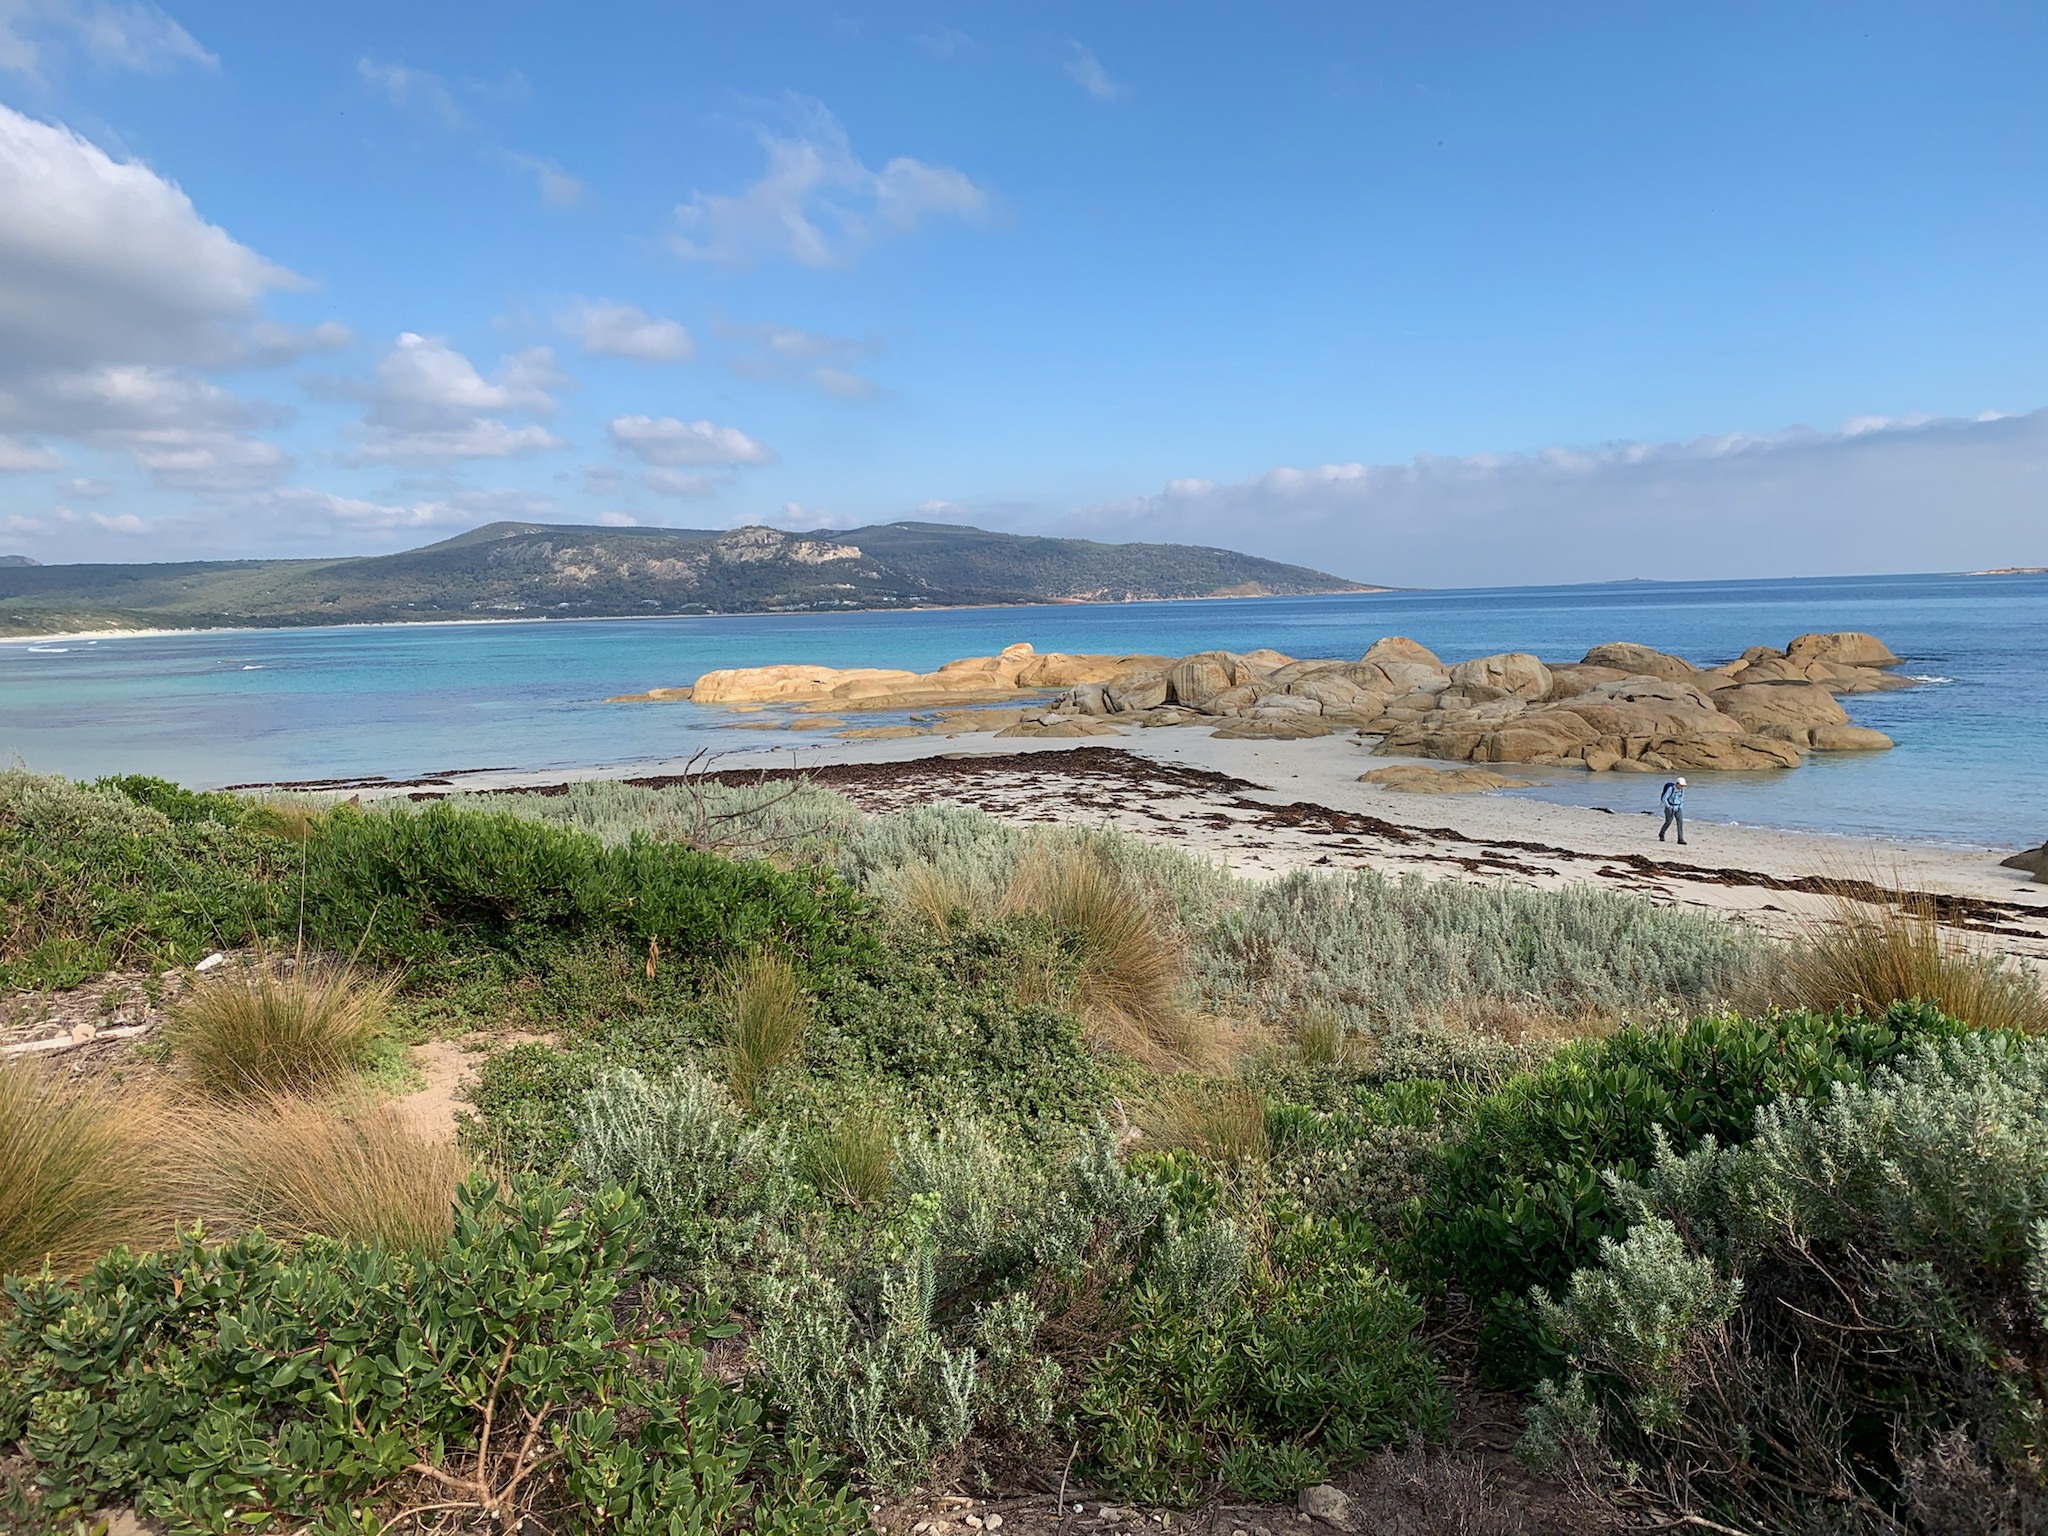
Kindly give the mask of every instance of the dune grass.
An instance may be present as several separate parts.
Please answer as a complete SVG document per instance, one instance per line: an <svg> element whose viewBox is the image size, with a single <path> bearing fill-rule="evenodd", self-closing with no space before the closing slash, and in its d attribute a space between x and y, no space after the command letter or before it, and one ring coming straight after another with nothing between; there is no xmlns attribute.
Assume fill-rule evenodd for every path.
<svg viewBox="0 0 2048 1536"><path fill-rule="evenodd" d="M877 1108L856 1108L841 1115L820 1136L810 1151L809 1162L813 1180L827 1200L857 1208L870 1207L888 1193L893 1180L897 1126L892 1118Z"/></svg>
<svg viewBox="0 0 2048 1536"><path fill-rule="evenodd" d="M731 1018L726 1053L728 1082L737 1101L750 1106L763 1086L780 1070L800 1060L813 1020L813 1007L788 959L765 949L749 955L732 969L725 984Z"/></svg>
<svg viewBox="0 0 2048 1536"><path fill-rule="evenodd" d="M1294 1032L1293 1045L1295 1058L1303 1066L1326 1069L1341 1067L1358 1057L1361 1042L1340 1015L1325 1009L1310 1010Z"/></svg>
<svg viewBox="0 0 2048 1536"><path fill-rule="evenodd" d="M1154 1068L1168 1070L1206 1064L1218 1055L1214 1031L1188 1008L1185 955L1180 944L1145 894L1105 855L1087 844L1035 845L1019 863L1002 902L1005 914L1038 920L1075 945L1079 963L1073 1003L1093 1043Z"/></svg>
<svg viewBox="0 0 2048 1536"><path fill-rule="evenodd" d="M1843 1007L1878 1013L1895 1001L1924 1002L1981 1028L2041 1032L2048 1029L2048 993L2037 978L2003 958L1973 949L1964 936L1942 926L1930 898L1914 892L1883 908L1843 893L1832 897L1826 916L1812 923L1786 951L1774 978L1775 1002L1822 1011Z"/></svg>
<svg viewBox="0 0 2048 1536"><path fill-rule="evenodd" d="M283 1096L212 1107L192 1121L186 1155L184 1204L207 1221L209 1228L237 1231L259 1226L270 1237L293 1242L313 1234L410 1250L437 1244L451 1232L454 1193L476 1167L456 1145L427 1138L396 1105L356 1095L334 1102Z"/></svg>
<svg viewBox="0 0 2048 1536"><path fill-rule="evenodd" d="M931 860L918 860L891 871L883 882L888 896L910 921L924 925L941 936L950 936L983 916L978 910L974 892L958 872Z"/></svg>
<svg viewBox="0 0 2048 1536"><path fill-rule="evenodd" d="M1138 1113L1144 1148L1162 1150L1184 1149L1219 1165L1234 1166L1264 1161L1268 1151L1265 1099L1247 1083L1179 1080L1165 1084Z"/></svg>
<svg viewBox="0 0 2048 1536"><path fill-rule="evenodd" d="M232 1100L319 1091L338 1082L362 1065L383 1034L395 984L343 964L286 965L282 962L261 961L253 966L202 979L173 1010L166 1034L175 1061L194 1085L211 1097Z"/></svg>
<svg viewBox="0 0 2048 1536"><path fill-rule="evenodd" d="M0 1274L34 1272L46 1261L57 1275L79 1274L113 1246L145 1247L161 1240L171 1230L161 1151L173 1132L165 1104L153 1094L123 1091L101 1081L74 1086L42 1068L17 1061L0 1064Z"/></svg>

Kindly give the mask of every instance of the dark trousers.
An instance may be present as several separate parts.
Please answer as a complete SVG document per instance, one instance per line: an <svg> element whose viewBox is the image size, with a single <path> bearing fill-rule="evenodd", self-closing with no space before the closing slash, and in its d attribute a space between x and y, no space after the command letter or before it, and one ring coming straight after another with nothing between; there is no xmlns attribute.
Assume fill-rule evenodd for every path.
<svg viewBox="0 0 2048 1536"><path fill-rule="evenodd" d="M1658 835L1660 841L1665 840L1666 833L1675 825L1678 834L1677 841L1681 846L1685 844L1684 818L1682 808L1666 807L1664 823Z"/></svg>

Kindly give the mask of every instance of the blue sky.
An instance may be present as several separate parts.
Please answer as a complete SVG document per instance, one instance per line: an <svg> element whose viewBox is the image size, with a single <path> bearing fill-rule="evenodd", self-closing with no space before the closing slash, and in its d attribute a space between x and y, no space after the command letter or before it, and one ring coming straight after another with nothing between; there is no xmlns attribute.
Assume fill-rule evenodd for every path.
<svg viewBox="0 0 2048 1536"><path fill-rule="evenodd" d="M2038 5L1044 5L1017 7L124 4L124 0L0 0L0 547L48 560L364 552L418 544L492 518L809 527L928 517L1019 529L1218 542L1398 583L2048 564L2048 13Z"/></svg>

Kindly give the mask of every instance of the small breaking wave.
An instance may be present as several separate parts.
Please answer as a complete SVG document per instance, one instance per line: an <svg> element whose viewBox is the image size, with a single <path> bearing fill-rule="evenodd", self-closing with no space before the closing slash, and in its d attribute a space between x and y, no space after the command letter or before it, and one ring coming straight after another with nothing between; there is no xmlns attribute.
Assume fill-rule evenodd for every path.
<svg viewBox="0 0 2048 1536"><path fill-rule="evenodd" d="M1908 680L1916 683L1927 684L1953 684L1957 679L1945 676L1907 674Z"/></svg>

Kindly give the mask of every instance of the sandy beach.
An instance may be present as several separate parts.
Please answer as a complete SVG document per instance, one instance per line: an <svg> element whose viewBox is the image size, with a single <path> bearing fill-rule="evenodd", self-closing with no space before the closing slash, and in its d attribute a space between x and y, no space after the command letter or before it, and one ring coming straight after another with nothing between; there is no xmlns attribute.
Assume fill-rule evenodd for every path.
<svg viewBox="0 0 2048 1536"><path fill-rule="evenodd" d="M2048 969L2048 888L2000 865L1997 851L1877 841L1714 823L1709 789L1697 788L1686 847L1656 841L1655 782L1640 776L1616 782L1612 811L1551 804L1498 793L1419 795L1359 782L1360 773L1397 762L1345 737L1269 742L1219 739L1200 729L1171 729L1084 740L999 740L983 734L866 742L808 738L799 745L737 749L707 762L659 761L548 772L488 771L413 781L335 780L316 787L365 795L538 790L575 780L604 778L656 783L707 770L728 777L803 773L876 813L937 801L976 806L1015 822L1112 826L1220 860L1240 876L1273 877L1301 869L1373 868L1384 872L1556 888L1586 882L1719 914L1783 934L1828 911L1835 890L1854 883L1871 900L1898 893L1931 897L1943 921L1984 946Z"/></svg>

